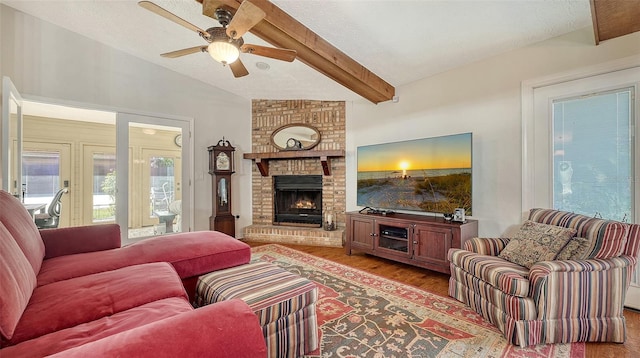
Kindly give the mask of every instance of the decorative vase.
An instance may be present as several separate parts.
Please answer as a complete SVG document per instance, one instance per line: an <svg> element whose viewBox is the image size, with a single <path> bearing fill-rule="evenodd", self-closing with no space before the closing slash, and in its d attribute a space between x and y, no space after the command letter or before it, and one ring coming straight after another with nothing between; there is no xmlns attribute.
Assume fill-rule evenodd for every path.
<svg viewBox="0 0 640 358"><path fill-rule="evenodd" d="M334 213L330 210L326 210L324 216L324 221L323 226L324 230L328 231L332 231L336 229L336 218Z"/></svg>

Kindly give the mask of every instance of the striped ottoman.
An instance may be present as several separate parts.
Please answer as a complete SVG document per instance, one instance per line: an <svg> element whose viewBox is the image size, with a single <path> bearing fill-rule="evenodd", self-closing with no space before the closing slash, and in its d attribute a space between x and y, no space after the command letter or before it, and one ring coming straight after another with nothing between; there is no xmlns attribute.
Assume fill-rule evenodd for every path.
<svg viewBox="0 0 640 358"><path fill-rule="evenodd" d="M195 302L197 306L201 306L233 298L239 298L243 300L254 310L262 326L268 353L270 358L291 357L299 357L318 348L318 331L316 311L316 303L318 296L318 290L314 283L306 279L267 262L256 262L210 273L199 277L197 284Z"/></svg>

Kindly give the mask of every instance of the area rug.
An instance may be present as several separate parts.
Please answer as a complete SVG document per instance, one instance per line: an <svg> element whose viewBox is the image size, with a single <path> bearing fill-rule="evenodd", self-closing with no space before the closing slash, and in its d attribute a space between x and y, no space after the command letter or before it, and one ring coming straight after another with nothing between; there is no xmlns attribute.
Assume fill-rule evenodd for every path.
<svg viewBox="0 0 640 358"><path fill-rule="evenodd" d="M456 300L407 285L276 244L272 244L252 248L252 261L260 260L274 263L288 271L298 274L315 282L319 288L319 300L317 306L318 323L320 330L320 348L305 357L318 357L428 358L435 357L561 357L576 358L585 356L585 347L584 343L543 345L523 349L509 344L498 330L479 315Z"/></svg>

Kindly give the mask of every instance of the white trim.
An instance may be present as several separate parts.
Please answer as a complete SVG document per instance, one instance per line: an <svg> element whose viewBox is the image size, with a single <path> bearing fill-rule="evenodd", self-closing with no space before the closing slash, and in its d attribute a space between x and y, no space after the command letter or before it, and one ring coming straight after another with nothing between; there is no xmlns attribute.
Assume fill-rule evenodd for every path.
<svg viewBox="0 0 640 358"><path fill-rule="evenodd" d="M9 101L12 100L16 102L17 108L17 135L18 139L16 156L21 157L22 145L22 106L23 98L9 77L3 75L2 82L2 116L0 132L1 134L0 142L4 148L0 148L2 164L0 168L3 189L11 194L11 179L10 175L11 171L9 153L11 144L9 139L10 129L10 108ZM22 184L22 166L18 165L16 169L17 185L16 190L20 191Z"/></svg>
<svg viewBox="0 0 640 358"><path fill-rule="evenodd" d="M533 175L534 171L533 168L535 162L533 156L534 152L533 147L533 143L529 142L529 133L533 133L534 101L533 102L534 86L525 85L523 81L522 88L522 119L521 123L522 133L522 161L521 214L523 220L528 211L533 205L535 194L528 191L534 181Z"/></svg>
<svg viewBox="0 0 640 358"><path fill-rule="evenodd" d="M625 306L640 310L640 282L636 283L637 282L632 282L627 292L627 296L625 298ZM636 277L640 278L640 267L636 267Z"/></svg>
<svg viewBox="0 0 640 358"><path fill-rule="evenodd" d="M531 87L531 89L575 80L607 73L617 71L624 70L635 67L640 66L640 55L634 55L628 57L591 66L584 67L556 74L523 81L522 84L523 88L527 87Z"/></svg>
<svg viewBox="0 0 640 358"><path fill-rule="evenodd" d="M137 115L171 119L189 121L193 121L193 117L175 115L139 110L134 110L127 108L80 102L68 100L23 94L23 100L31 102L40 102L42 103L56 105L72 107L89 110L102 111L118 113L127 113Z"/></svg>

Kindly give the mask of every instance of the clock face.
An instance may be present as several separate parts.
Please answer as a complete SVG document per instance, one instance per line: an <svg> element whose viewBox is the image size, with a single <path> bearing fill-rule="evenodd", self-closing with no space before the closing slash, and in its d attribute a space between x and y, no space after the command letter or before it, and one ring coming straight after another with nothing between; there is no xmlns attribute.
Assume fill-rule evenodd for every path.
<svg viewBox="0 0 640 358"><path fill-rule="evenodd" d="M223 152L220 152L216 158L216 170L230 170L230 160L227 154Z"/></svg>
<svg viewBox="0 0 640 358"><path fill-rule="evenodd" d="M176 135L176 137L174 139L175 144L179 147L182 147L182 135L180 134L178 135Z"/></svg>

